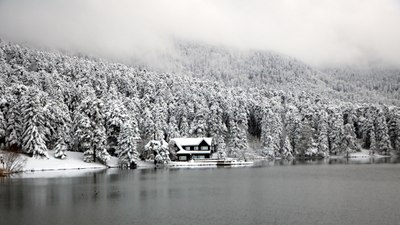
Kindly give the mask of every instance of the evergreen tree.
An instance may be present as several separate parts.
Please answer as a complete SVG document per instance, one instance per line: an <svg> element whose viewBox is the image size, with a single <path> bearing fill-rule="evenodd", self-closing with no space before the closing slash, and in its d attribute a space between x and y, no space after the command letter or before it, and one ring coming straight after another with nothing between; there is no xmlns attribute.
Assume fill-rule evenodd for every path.
<svg viewBox="0 0 400 225"><path fill-rule="evenodd" d="M230 124L230 134L228 144L228 155L232 157L239 158L243 158L244 154L247 149L247 140L246 133L244 130L240 129L236 122L231 120L229 124Z"/></svg>
<svg viewBox="0 0 400 225"><path fill-rule="evenodd" d="M190 128L189 127L188 121L187 120L185 116L184 115L181 119L180 126L179 131L180 129L180 136L183 137L188 137Z"/></svg>
<svg viewBox="0 0 400 225"><path fill-rule="evenodd" d="M118 100L113 99L112 102L109 102L106 108L105 118L106 120L105 125L107 137L107 147L108 151L112 156L114 153L118 145L118 137L121 131L121 128L123 124L126 120L127 118L127 114L126 109L122 102Z"/></svg>
<svg viewBox="0 0 400 225"><path fill-rule="evenodd" d="M347 155L352 152L358 151L361 149L357 146L356 139L356 135L352 126L350 123L347 123L344 127L343 131L343 135L342 146Z"/></svg>
<svg viewBox="0 0 400 225"><path fill-rule="evenodd" d="M375 133L372 129L369 133L370 147L371 148L369 148L373 155L376 153L377 149L377 145L375 135Z"/></svg>
<svg viewBox="0 0 400 225"><path fill-rule="evenodd" d="M94 152L92 143L93 137L93 133L90 119L85 115L80 115L77 120L77 124L76 134L78 145L79 150L83 152L84 152L84 161L87 162L93 162L94 160Z"/></svg>
<svg viewBox="0 0 400 225"><path fill-rule="evenodd" d="M24 152L30 154L35 158L41 158L43 157L48 158L47 147L45 141L45 133L44 128L45 119L43 116L43 109L40 104L39 97L39 93L31 89L28 94L23 97L22 102L22 112L24 116L24 127L22 135L22 148Z"/></svg>
<svg viewBox="0 0 400 225"><path fill-rule="evenodd" d="M314 140L313 137L313 129L310 123L306 118L301 125L301 133L300 131L301 136L299 141L298 144L298 155L301 157L315 157L317 152L317 148L316 150L317 145Z"/></svg>
<svg viewBox="0 0 400 225"><path fill-rule="evenodd" d="M388 132L389 134L392 147L399 152L400 152L400 109L398 108L391 108L390 110L388 128Z"/></svg>
<svg viewBox="0 0 400 225"><path fill-rule="evenodd" d="M389 132L385 117L382 110L380 109L377 114L377 117L375 117L375 122L376 144L377 150L382 154L390 155L390 150L391 149L390 144Z"/></svg>
<svg viewBox="0 0 400 225"><path fill-rule="evenodd" d="M160 141L152 140L150 142L145 145L145 152L146 150L148 156L153 157L155 163L158 164L165 164L169 162L170 161L168 147L168 143L167 143L163 140Z"/></svg>
<svg viewBox="0 0 400 225"><path fill-rule="evenodd" d="M194 137L205 137L208 129L206 121L207 121L206 115L208 115L208 109L204 108L204 106L200 106L200 108L197 113L194 119L191 124L190 131L189 129L189 134Z"/></svg>
<svg viewBox="0 0 400 225"><path fill-rule="evenodd" d="M166 140L168 140L169 141L170 139L179 137L180 135L177 122L175 116L171 116L169 120L168 126L166 130L166 134L167 136Z"/></svg>
<svg viewBox="0 0 400 225"><path fill-rule="evenodd" d="M291 147L290 141L288 136L286 136L284 140L285 140L283 146L282 145L281 156L283 158L289 158L293 157L292 153L293 149L292 151L292 145Z"/></svg>
<svg viewBox="0 0 400 225"><path fill-rule="evenodd" d="M262 122L261 129L261 140L263 144L264 150L264 155L273 156L271 157L279 156L281 147L280 144L281 144L282 126L283 126L280 115L279 114L274 112L270 109L266 109L261 124Z"/></svg>
<svg viewBox="0 0 400 225"><path fill-rule="evenodd" d="M3 112L0 109L0 149L2 144L3 145L5 141L6 133L6 120L5 120ZM1 98L0 100L1 102Z"/></svg>
<svg viewBox="0 0 400 225"><path fill-rule="evenodd" d="M60 137L55 146L53 150L55 151L54 156L54 157L62 159L65 159L67 156L66 152L68 149L68 145L67 145L62 137Z"/></svg>
<svg viewBox="0 0 400 225"><path fill-rule="evenodd" d="M10 146L20 146L22 145L21 140L22 127L22 123L20 119L20 111L18 106L15 102L15 105L11 106L7 114L7 120L6 135L5 140L7 145Z"/></svg>
<svg viewBox="0 0 400 225"><path fill-rule="evenodd" d="M337 108L330 108L329 111L330 116L329 119L328 126L329 124L328 136L328 140L330 152L331 155L337 155L341 153L342 151L342 145L343 127L344 121L343 123L343 118Z"/></svg>
<svg viewBox="0 0 400 225"><path fill-rule="evenodd" d="M329 151L328 132L328 114L324 110L320 112L317 127L318 133L318 137L317 141L318 145L318 152L319 156L324 157L328 157L329 155Z"/></svg>
<svg viewBox="0 0 400 225"><path fill-rule="evenodd" d="M115 153L116 153L119 159L119 164L124 168L130 168L132 164L134 164L136 160L140 159L139 158L139 154L137 150L137 141L140 139L138 131L136 126L138 126L131 120L130 120L123 124L122 129L119 135L118 140L118 147Z"/></svg>

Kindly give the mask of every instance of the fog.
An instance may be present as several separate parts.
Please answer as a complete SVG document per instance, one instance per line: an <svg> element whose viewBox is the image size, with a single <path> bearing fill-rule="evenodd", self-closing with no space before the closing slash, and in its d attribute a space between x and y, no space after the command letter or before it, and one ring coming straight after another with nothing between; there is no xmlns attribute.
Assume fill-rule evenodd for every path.
<svg viewBox="0 0 400 225"><path fill-rule="evenodd" d="M155 58L160 55L173 53L173 40L190 40L245 49L251 49L273 51L292 56L316 66L329 66L374 63L381 63L400 66L400 0L394 0L234 0L121 0L115 1L97 0L0 0L0 36L7 40L25 43L32 43L51 48L64 49L75 52L116 59L126 62L135 58L140 58L144 61Z"/></svg>

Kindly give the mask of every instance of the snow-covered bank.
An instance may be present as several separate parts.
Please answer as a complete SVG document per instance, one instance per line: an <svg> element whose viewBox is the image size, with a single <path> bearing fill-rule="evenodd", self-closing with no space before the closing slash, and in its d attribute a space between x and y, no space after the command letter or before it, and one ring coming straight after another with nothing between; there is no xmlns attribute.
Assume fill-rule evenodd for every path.
<svg viewBox="0 0 400 225"><path fill-rule="evenodd" d="M61 170L85 169L104 169L110 167L107 165L105 165L99 162L87 163L83 161L83 153L79 152L67 152L67 157L64 159L59 159L54 157L54 151L49 151L49 159L38 159L23 155L27 160L26 164L23 170L24 172L29 171L38 171ZM116 166L114 157L110 161L111 166Z"/></svg>
<svg viewBox="0 0 400 225"><path fill-rule="evenodd" d="M363 159L378 158L393 157L389 155L381 155L376 153L372 155L370 150L364 149L363 149L359 152L349 153L348 157L346 154L336 155L332 155L328 157L331 159L339 159L343 158L356 159Z"/></svg>
<svg viewBox="0 0 400 225"><path fill-rule="evenodd" d="M26 165L24 167L23 172L45 171L68 170L81 170L85 169L100 170L108 168L118 168L118 157L113 157L104 164L98 161L97 162L87 163L83 161L83 153L79 152L72 152L68 151L66 159L59 159L54 157L54 151L49 151L49 159L37 159L24 155L21 156L27 159ZM137 168L155 168L153 161L137 161Z"/></svg>

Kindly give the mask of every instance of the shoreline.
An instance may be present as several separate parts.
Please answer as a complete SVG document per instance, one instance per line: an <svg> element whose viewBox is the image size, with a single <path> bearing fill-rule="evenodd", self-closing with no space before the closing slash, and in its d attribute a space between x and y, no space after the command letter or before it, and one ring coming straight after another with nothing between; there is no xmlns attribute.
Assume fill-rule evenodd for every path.
<svg viewBox="0 0 400 225"><path fill-rule="evenodd" d="M7 173L7 175L18 174L31 174L37 172L51 172L60 171L58 172L67 171L85 171L102 170L114 168L119 168L118 163L118 158L113 157L105 164L98 162L87 163L83 161L83 153L77 152L67 152L67 159L59 159L54 157L54 152L49 150L49 159L37 159L29 157L25 155L21 156L27 160L23 170L16 173ZM216 160L187 161L189 162L172 161L167 164L154 165L153 161L137 161L137 169L156 168L186 168L215 167L243 167L256 165L260 161L265 161L286 160L278 157L274 159L262 157L248 161L239 161L234 159ZM370 155L368 150L362 150L361 152L351 153L348 157L345 155L330 156L326 158L326 160L333 159L333 160L340 159L346 160L345 159L357 161L361 160L361 161L373 159L388 158L396 157L396 155L378 155L380 154ZM310 158L308 159L297 159L300 160L316 160L319 158ZM298 160L294 158L293 160Z"/></svg>

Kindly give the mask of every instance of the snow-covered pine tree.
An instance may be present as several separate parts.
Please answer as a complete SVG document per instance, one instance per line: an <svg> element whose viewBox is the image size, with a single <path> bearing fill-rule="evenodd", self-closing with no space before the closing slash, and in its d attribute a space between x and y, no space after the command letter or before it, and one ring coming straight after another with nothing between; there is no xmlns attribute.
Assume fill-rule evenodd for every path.
<svg viewBox="0 0 400 225"><path fill-rule="evenodd" d="M385 116L382 109L379 109L376 117L374 122L376 137L376 145L377 149L380 153L381 154L389 155L390 153L390 148L391 150L390 143L388 127L387 125Z"/></svg>
<svg viewBox="0 0 400 225"><path fill-rule="evenodd" d="M84 154L84 161L87 162L93 162L94 160L94 152L92 143L93 137L93 133L90 119L85 115L79 115L77 118L76 136L79 150L83 152Z"/></svg>
<svg viewBox="0 0 400 225"><path fill-rule="evenodd" d="M208 108L205 107L205 105L198 105L199 109L197 110L196 115L194 119L191 124L190 131L189 129L189 134L193 137L205 137L207 133L208 128L207 126L207 122L208 118L205 117L208 115Z"/></svg>
<svg viewBox="0 0 400 225"><path fill-rule="evenodd" d="M78 132L80 141L80 146L84 153L84 162L90 162L95 161L97 158L104 163L111 158L106 148L106 133L104 125L104 105L101 99L93 99L93 97L89 96L79 105L78 110L83 113L78 116Z"/></svg>
<svg viewBox="0 0 400 225"><path fill-rule="evenodd" d="M374 133L374 140L372 141L376 142L375 136L374 117L376 116L376 112L375 107L371 106L367 106L369 107L363 109L364 113L361 130L362 130L363 146L365 148L371 148L371 144L372 142L371 138L372 138L371 134Z"/></svg>
<svg viewBox="0 0 400 225"><path fill-rule="evenodd" d="M140 124L139 128L142 133L141 136L146 140L154 138L155 132L156 132L154 118L152 114L151 109L146 107L142 112L142 116L141 114L140 119L139 125Z"/></svg>
<svg viewBox="0 0 400 225"><path fill-rule="evenodd" d="M226 155L226 148L225 139L227 132L227 128L223 120L223 111L220 106L219 103L221 102L211 102L210 110L209 115L207 118L207 124L209 136L213 137L213 144L215 147L214 152L217 152L218 157L223 159Z"/></svg>
<svg viewBox="0 0 400 225"><path fill-rule="evenodd" d="M393 149L398 150L396 151L400 152L400 109L395 107L393 107L389 109L389 115L388 130L391 142Z"/></svg>
<svg viewBox="0 0 400 225"><path fill-rule="evenodd" d="M104 115L102 110L103 104L101 101L97 101L93 103L92 119L92 123L91 123L93 131L93 138L92 142L96 157L102 162L104 163L110 159L110 156L108 152L107 153L106 142L107 138L106 134L106 130L104 126Z"/></svg>
<svg viewBox="0 0 400 225"><path fill-rule="evenodd" d="M147 155L151 157L154 157L154 160L156 164L164 164L169 162L170 161L168 147L168 143L163 140L158 141L156 140L151 140L150 142L145 145L145 152L147 152Z"/></svg>
<svg viewBox="0 0 400 225"><path fill-rule="evenodd" d="M214 136L213 140L215 148L216 148L215 151L217 155L218 158L221 159L225 158L227 155L227 153L225 139L223 136L219 135L218 136Z"/></svg>
<svg viewBox="0 0 400 225"><path fill-rule="evenodd" d="M264 151L263 149L264 155L266 155L272 157L279 156L281 148L280 143L281 145L282 126L283 128L281 117L278 113L274 112L269 108L268 108L264 110L264 113L263 118L261 122L261 141L263 145Z"/></svg>
<svg viewBox="0 0 400 225"><path fill-rule="evenodd" d="M328 109L329 116L329 120L328 125L329 126L328 133L328 137L330 153L332 155L337 155L341 153L342 152L342 148L343 126L343 118L340 112L337 108L332 108Z"/></svg>
<svg viewBox="0 0 400 225"><path fill-rule="evenodd" d="M55 150L54 156L57 158L62 158L63 160L66 156L66 151L72 148L73 142L71 134L71 126L72 124L70 115L67 106L62 102L55 101L51 100L47 103L44 108L44 114L46 119L46 130L48 130L48 135L47 133L48 139L48 146L54 146L52 150Z"/></svg>
<svg viewBox="0 0 400 225"><path fill-rule="evenodd" d="M8 109L6 113L6 134L5 139L6 145L10 147L12 146L16 146L20 147L22 145L21 140L22 127L21 108L21 104L19 100L15 99L14 98L16 97L12 96L15 97L10 101L8 101L8 105L9 105Z"/></svg>
<svg viewBox="0 0 400 225"><path fill-rule="evenodd" d="M179 125L180 135L182 137L188 137L189 135L190 127L186 117L184 115L181 119L180 126Z"/></svg>
<svg viewBox="0 0 400 225"><path fill-rule="evenodd" d="M321 157L327 157L329 156L329 152L328 133L328 115L325 110L321 110L319 113L318 118L317 130L318 136L317 142L318 146L318 155Z"/></svg>
<svg viewBox="0 0 400 225"><path fill-rule="evenodd" d="M54 153L54 157L62 159L65 159L67 156L66 151L68 150L68 146L65 142L63 137L60 137L58 141L57 141L55 146L53 150L55 151Z"/></svg>
<svg viewBox="0 0 400 225"><path fill-rule="evenodd" d="M292 147L290 143L289 136L286 135L285 138L285 140L281 149L281 157L284 158L291 158L293 157L292 152Z"/></svg>
<svg viewBox="0 0 400 225"><path fill-rule="evenodd" d="M370 130L368 136L369 136L370 144L369 148L372 154L374 155L376 153L377 149L377 145L375 136L375 132L372 130Z"/></svg>
<svg viewBox="0 0 400 225"><path fill-rule="evenodd" d="M292 147L292 155L295 156L299 154L298 148L298 144L301 138L301 123L297 108L291 105L288 105L286 109L285 119L286 123L286 128L285 126L286 133L289 139L290 143Z"/></svg>
<svg viewBox="0 0 400 225"><path fill-rule="evenodd" d="M105 115L105 121L106 119L105 125L107 137L107 146L108 152L113 156L115 152L118 147L118 137L121 131L121 128L123 124L126 120L127 118L127 114L126 109L122 102L120 100L112 99L107 105Z"/></svg>
<svg viewBox="0 0 400 225"><path fill-rule="evenodd" d="M317 145L313 139L313 135L314 131L310 123L307 119L304 119L304 120L301 125L301 132L300 130L301 137L298 143L298 149L299 153L298 156L303 157L315 157L317 152Z"/></svg>
<svg viewBox="0 0 400 225"><path fill-rule="evenodd" d="M167 106L164 100L160 99L155 103L152 114L153 114L155 134L155 139L165 139L166 137L166 131L168 126L167 121Z"/></svg>
<svg viewBox="0 0 400 225"><path fill-rule="evenodd" d="M228 123L230 124L229 129L230 130L229 134L228 147L227 145L228 151L228 156L238 158L243 158L244 154L247 149L247 139L246 134L244 130L240 129L236 122L232 120Z"/></svg>
<svg viewBox="0 0 400 225"><path fill-rule="evenodd" d="M137 150L137 142L140 138L137 127L136 123L132 120L128 120L122 125L120 134L119 132L118 142L118 146L115 153L118 157L120 166L124 168L130 168L132 164L134 164L136 160L140 159L139 158L139 154Z"/></svg>
<svg viewBox="0 0 400 225"><path fill-rule="evenodd" d="M348 123L344 125L343 134L342 147L347 155L350 153L357 151L360 151L360 149L357 144L356 141L356 135L353 128L352 124Z"/></svg>
<svg viewBox="0 0 400 225"><path fill-rule="evenodd" d="M0 108L0 148L5 144L6 128L6 121L4 115L4 114L1 110ZM1 98L0 100L1 102Z"/></svg>
<svg viewBox="0 0 400 225"><path fill-rule="evenodd" d="M180 135L176 118L174 117L176 116L171 116L169 120L168 126L166 130L166 136L168 137L165 139L169 141L170 139L180 137Z"/></svg>
<svg viewBox="0 0 400 225"><path fill-rule="evenodd" d="M48 153L47 147L45 141L45 132L43 128L44 127L45 119L43 116L43 108L40 104L39 98L40 94L35 90L31 89L22 99L22 112L24 116L23 120L24 126L22 136L22 148L24 152L30 154L35 158L48 158Z"/></svg>

